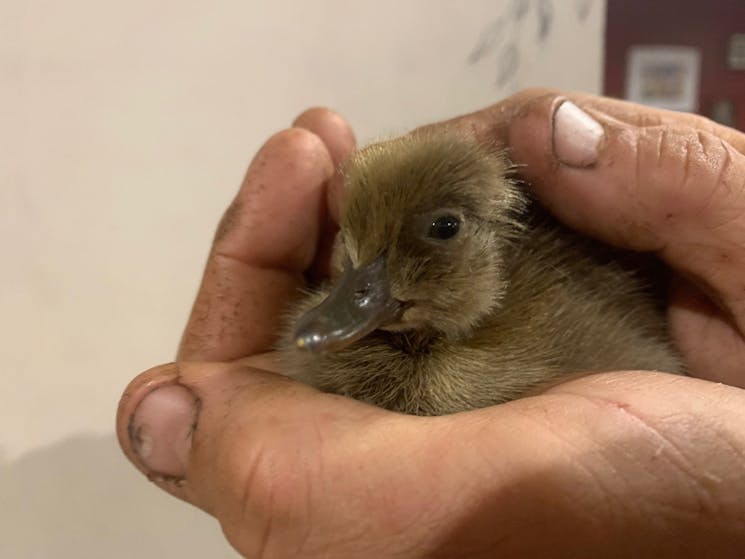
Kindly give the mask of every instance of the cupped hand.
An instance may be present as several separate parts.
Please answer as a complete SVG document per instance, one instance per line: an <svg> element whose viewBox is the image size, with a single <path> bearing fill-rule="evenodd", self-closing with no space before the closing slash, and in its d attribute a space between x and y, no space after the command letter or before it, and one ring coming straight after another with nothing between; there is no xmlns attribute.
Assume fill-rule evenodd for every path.
<svg viewBox="0 0 745 559"><path fill-rule="evenodd" d="M133 380L121 400L117 421L120 442L129 459L158 486L216 516L231 544L246 557L402 557L742 557L745 550L745 395L741 389L700 379L645 372L606 373L570 381L540 395L473 412L430 418L399 415L338 396L321 393L276 374L270 350L283 306L307 277L324 274L342 184L334 170L355 146L350 127L337 114L316 108L301 115L291 128L272 137L253 159L241 189L220 224L176 363L156 367ZM745 177L745 136L697 117L657 111L606 99L547 91L526 91L486 110L435 126L459 127L486 140L506 143L541 200L567 224L615 245L656 252L680 277L669 308L672 330L693 371L702 377L744 386L742 331L745 324Z"/></svg>

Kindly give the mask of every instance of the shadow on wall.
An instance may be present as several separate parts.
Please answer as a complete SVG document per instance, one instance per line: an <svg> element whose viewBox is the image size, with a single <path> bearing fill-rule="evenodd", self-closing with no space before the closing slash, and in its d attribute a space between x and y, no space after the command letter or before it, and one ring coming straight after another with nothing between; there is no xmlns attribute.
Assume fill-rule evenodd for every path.
<svg viewBox="0 0 745 559"><path fill-rule="evenodd" d="M124 458L113 436L80 436L27 454L15 461L0 464L0 506L3 528L0 532L0 557L19 559L77 559L85 557L104 557L108 559L155 558L197 558L208 557L234 559L238 556L224 540L218 524L204 513L169 496L147 482Z"/></svg>

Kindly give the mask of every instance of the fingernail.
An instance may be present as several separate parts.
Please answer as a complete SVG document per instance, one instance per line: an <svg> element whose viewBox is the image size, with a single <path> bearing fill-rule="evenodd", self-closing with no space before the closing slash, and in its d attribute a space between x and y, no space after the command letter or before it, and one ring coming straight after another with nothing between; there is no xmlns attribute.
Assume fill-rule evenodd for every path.
<svg viewBox="0 0 745 559"><path fill-rule="evenodd" d="M198 400L188 388L180 385L172 384L157 388L147 395L139 404L132 415L129 426L129 435L132 447L142 463L151 474L180 478L185 475L191 441L198 413Z"/></svg>
<svg viewBox="0 0 745 559"><path fill-rule="evenodd" d="M561 162L569 166L581 168L590 167L597 162L600 143L605 135L602 126L576 105L569 101L565 101L554 111L553 122L553 148L555 157Z"/></svg>

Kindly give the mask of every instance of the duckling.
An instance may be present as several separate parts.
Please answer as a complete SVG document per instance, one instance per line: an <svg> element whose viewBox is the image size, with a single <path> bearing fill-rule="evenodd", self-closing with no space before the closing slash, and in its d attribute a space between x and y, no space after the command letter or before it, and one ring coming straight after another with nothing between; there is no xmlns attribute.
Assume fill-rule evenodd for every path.
<svg viewBox="0 0 745 559"><path fill-rule="evenodd" d="M422 132L369 146L357 152L344 169L346 192L333 258L332 282L306 293L291 305L285 330L280 337L280 354L288 374L321 389L408 414L440 415L493 405L531 394L576 373L645 368L683 374L683 364L668 336L663 304L642 272L628 265L628 255L580 236L557 223L521 186L504 152L454 133Z"/></svg>

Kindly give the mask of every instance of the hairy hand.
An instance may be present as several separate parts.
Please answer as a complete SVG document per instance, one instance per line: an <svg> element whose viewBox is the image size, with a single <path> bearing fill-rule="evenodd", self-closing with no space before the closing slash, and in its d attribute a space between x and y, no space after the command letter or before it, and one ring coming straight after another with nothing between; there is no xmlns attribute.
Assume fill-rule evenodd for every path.
<svg viewBox="0 0 745 559"><path fill-rule="evenodd" d="M605 373L568 382L536 396L473 412L430 418L399 415L315 390L277 375L270 349L282 307L308 275L323 275L342 186L334 168L355 148L351 128L335 113L316 108L301 115L291 128L272 137L254 158L240 191L221 222L176 363L157 367L137 377L127 389L119 407L118 432L125 454L160 487L216 516L234 547L248 557L621 557L742 557L745 546L745 438L745 391L705 380L644 372ZM698 376L742 386L745 278L745 136L697 117L652 110L612 100L540 90L523 92L488 109L435 126L461 127L477 136L506 143L542 201L569 225L615 245L656 252L680 277L669 306L675 338Z"/></svg>

